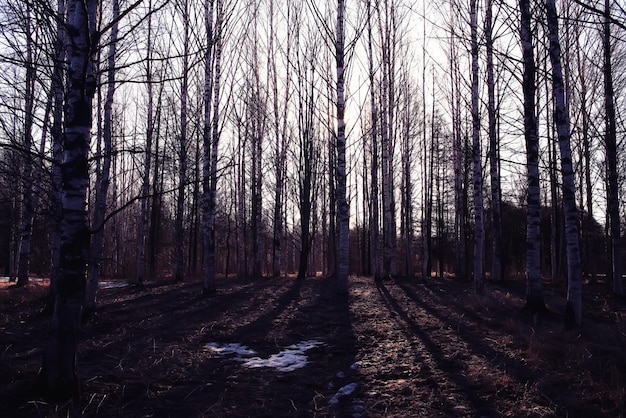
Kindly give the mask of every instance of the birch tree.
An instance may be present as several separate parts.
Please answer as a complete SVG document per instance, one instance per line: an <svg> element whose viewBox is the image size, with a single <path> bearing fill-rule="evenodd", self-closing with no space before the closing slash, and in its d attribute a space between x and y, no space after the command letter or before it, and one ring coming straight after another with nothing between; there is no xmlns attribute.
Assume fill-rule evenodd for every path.
<svg viewBox="0 0 626 418"><path fill-rule="evenodd" d="M288 27L285 51L286 63L284 87L283 108L281 113L279 109L279 103L278 72L276 62L278 58L274 41L275 36L274 23L274 0L270 0L270 55L268 59L270 63L271 81L273 98L274 130L275 141L274 152L275 185L274 190L272 257L272 267L273 277L281 276L281 263L283 251L283 240L284 228L283 215L285 210L283 206L286 175L288 111L291 88L291 61L292 39L291 21L292 17L291 6L287 8L286 22Z"/></svg>
<svg viewBox="0 0 626 418"><path fill-rule="evenodd" d="M527 172L527 197L526 256L526 309L536 312L545 311L545 306L543 298L541 283L540 248L540 203L539 146L538 125L536 113L536 70L533 41L533 34L531 16L530 0L519 0L520 14L520 35L524 68L522 80L524 119L524 134L526 146Z"/></svg>
<svg viewBox="0 0 626 418"><path fill-rule="evenodd" d="M63 212L60 263L61 272L55 295L54 306L40 376L40 380L45 391L53 397L64 398L77 394L79 386L76 365L76 358L79 326L84 297L86 276L86 263L89 245L89 231L86 206L87 189L89 181L88 162L89 139L92 122L92 103L96 88L95 67L95 54L99 37L97 31L97 14L99 5L97 0L69 0L66 24L67 29L68 85L66 96L63 144L63 163L62 167L63 187L62 208Z"/></svg>
<svg viewBox="0 0 626 418"><path fill-rule="evenodd" d="M622 272L621 236L619 182L619 176L617 160L617 135L615 102L613 82L611 29L611 17L610 0L604 0L603 40L603 61L605 126L605 140L607 167L608 189L608 216L609 220L611 265L610 272L612 278L614 294L624 295Z"/></svg>
<svg viewBox="0 0 626 418"><path fill-rule="evenodd" d="M118 0L113 0L112 7L112 16L113 24L111 28L107 61L107 90L104 105L102 135L102 153L95 158L102 158L102 167L96 174L96 189L95 204L91 226L93 233L91 242L88 281L84 310L89 313L95 310L96 296L98 285L102 271L102 261L104 249L105 225L104 226L107 205L111 163L113 127L113 112L114 96L116 88L115 70L120 6ZM97 148L100 149L100 143Z"/></svg>
<svg viewBox="0 0 626 418"><path fill-rule="evenodd" d="M213 20L215 0L206 0L205 5L205 26L208 45L205 54L205 80L203 150L203 194L202 198L203 206L203 255L204 261L203 294L207 295L216 292L215 272L216 270L215 259L216 244L215 229L218 154L219 146L219 105L221 68L223 7L222 0L217 0L215 24Z"/></svg>
<svg viewBox="0 0 626 418"><path fill-rule="evenodd" d="M381 47L381 84L380 91L381 109L379 114L381 143L383 227L383 275L389 278L393 274L397 256L396 239L396 232L393 173L394 119L396 105L394 90L391 79L394 75L395 65L393 53L395 29L395 10L393 2L384 1L382 5L384 9L381 13L380 3L376 4Z"/></svg>
<svg viewBox="0 0 626 418"><path fill-rule="evenodd" d="M582 283L578 229L578 212L575 194L575 182L570 141L570 129L569 118L565 96L565 91L561 59L561 50L559 38L559 26L555 0L546 0L545 2L550 56L553 93L555 108L554 117L558 138L561 161L561 172L563 184L563 201L565 217L565 232L567 259L567 275L568 281L567 300L565 316L565 324L567 328L580 326L582 321Z"/></svg>
<svg viewBox="0 0 626 418"><path fill-rule="evenodd" d="M499 144L496 126L497 121L495 97L494 62L493 61L494 50L493 31L493 0L487 0L485 7L486 11L485 22L486 68L487 74L488 104L488 126L491 193L492 242L492 254L491 277L492 281L498 281L502 280L503 271L502 260L502 228L500 175L499 166Z"/></svg>
<svg viewBox="0 0 626 418"><path fill-rule="evenodd" d="M141 192L143 196L148 196L150 189L150 176L152 161L152 152L154 132L154 95L152 61L153 48L152 7L152 0L149 0L148 5L146 44L146 57L145 62L147 98L146 135L144 150L144 164L141 185ZM139 285L143 285L145 278L145 274L146 232L146 228L149 218L149 200L145 198L141 200L140 212L140 216L138 224L138 243L136 265L135 283ZM156 184L156 175L154 180Z"/></svg>
<svg viewBox="0 0 626 418"><path fill-rule="evenodd" d="M346 195L347 191L346 185L347 181L346 162L346 138L345 109L345 0L338 0L337 7L336 35L335 40L336 80L336 109L337 125L336 148L336 189L337 231L337 256L336 291L342 294L347 294L348 290L349 256L349 206Z"/></svg>
<svg viewBox="0 0 626 418"><path fill-rule="evenodd" d="M478 39L477 16L477 0L470 0L471 52L471 102L472 124L472 140L473 174L474 212L474 285L476 292L482 292L484 284L483 272L484 252L483 198L482 193L482 168L480 134L479 93L479 85L478 81L479 71L478 64L479 58Z"/></svg>
<svg viewBox="0 0 626 418"><path fill-rule="evenodd" d="M25 2L23 11L25 15L24 27L25 43L26 50L24 59L25 73L24 105L22 155L21 190L19 236L17 286L25 286L29 280L29 271L34 214L35 209L34 205L35 201L34 195L33 154L34 156L33 142L35 86L36 80L36 65L34 61L34 41L33 37L36 31L31 22L33 18L30 2Z"/></svg>
<svg viewBox="0 0 626 418"><path fill-rule="evenodd" d="M61 224L62 214L62 174L61 169L63 154L62 145L64 102L64 63L66 58L64 21L66 17L66 0L59 0L57 6L57 15L56 36L54 48L54 62L52 71L51 90L53 97L53 106L51 132L52 159L51 178L51 209L52 217L51 240L51 264L49 294L46 309L52 312L55 298L55 290L60 279Z"/></svg>
<svg viewBox="0 0 626 418"><path fill-rule="evenodd" d="M177 282L183 281L184 273L184 228L185 190L187 183L187 171L188 127L188 115L187 117L188 105L189 73L190 69L189 61L190 43L190 29L189 4L188 0L183 0L181 7L183 23L183 41L181 87L180 118L179 149L178 183L177 194L175 224L175 268L174 277Z"/></svg>
<svg viewBox="0 0 626 418"><path fill-rule="evenodd" d="M373 274L375 279L380 278L382 273L380 254L379 205L379 184L378 175L379 171L378 136L378 108L376 100L375 78L373 48L372 25L372 13L371 0L367 1L367 27L368 75L370 86L370 99L371 125L370 129L371 145L371 165L370 170L371 182L369 232L370 248L372 268Z"/></svg>

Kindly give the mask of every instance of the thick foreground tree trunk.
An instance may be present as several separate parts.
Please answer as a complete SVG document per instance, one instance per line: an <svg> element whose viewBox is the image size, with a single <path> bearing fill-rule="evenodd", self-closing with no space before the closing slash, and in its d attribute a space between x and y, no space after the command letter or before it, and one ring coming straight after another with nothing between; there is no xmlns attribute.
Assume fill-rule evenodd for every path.
<svg viewBox="0 0 626 418"><path fill-rule="evenodd" d="M64 126L62 175L63 183L62 207L63 211L60 263L61 272L55 295L53 312L40 377L44 392L53 398L66 398L78 394L78 378L76 364L78 332L85 291L86 267L90 237L87 217L86 200L89 180L88 165L89 140L92 121L92 102L96 86L93 54L96 49L92 42L97 41L96 28L98 0L72 0L68 3L67 26L67 56L69 64Z"/></svg>

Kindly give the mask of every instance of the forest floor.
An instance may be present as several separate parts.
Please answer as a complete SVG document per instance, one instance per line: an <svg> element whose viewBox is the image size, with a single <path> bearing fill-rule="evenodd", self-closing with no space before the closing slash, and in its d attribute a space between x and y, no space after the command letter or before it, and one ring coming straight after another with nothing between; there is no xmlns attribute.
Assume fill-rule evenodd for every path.
<svg viewBox="0 0 626 418"><path fill-rule="evenodd" d="M585 286L583 328L578 332L562 330L563 286L544 288L549 313L538 317L524 311L524 282L513 280L487 286L483 296L474 296L470 282L453 279L398 279L380 282L361 277L351 277L349 297L335 294L330 278L299 280L284 278L253 280L219 279L217 295L203 299L200 283L155 283L145 287L110 287L99 291L98 314L83 325L78 361L82 387L81 396L62 404L47 403L28 390L40 366L48 319L41 313L47 289L44 283L34 281L25 288L9 289L5 283L0 288L0 417L39 416L182 417L626 417L626 301L609 297L606 284Z"/></svg>

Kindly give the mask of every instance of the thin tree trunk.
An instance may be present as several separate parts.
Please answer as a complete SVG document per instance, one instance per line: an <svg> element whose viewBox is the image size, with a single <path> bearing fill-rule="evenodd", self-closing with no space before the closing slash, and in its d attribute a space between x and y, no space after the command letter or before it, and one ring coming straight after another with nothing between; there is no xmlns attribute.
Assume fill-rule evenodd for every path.
<svg viewBox="0 0 626 418"><path fill-rule="evenodd" d="M546 310L542 292L540 256L540 198L539 151L538 122L535 111L536 75L531 19L530 0L519 0L521 16L520 34L521 40L524 68L522 86L524 98L524 133L526 146L527 164L527 220L526 243L526 273L527 277L526 296L526 304L525 308L534 312L541 312Z"/></svg>
<svg viewBox="0 0 626 418"><path fill-rule="evenodd" d="M472 97L471 102L472 114L473 182L474 204L474 276L474 286L477 293L482 292L484 284L483 272L484 252L483 198L482 193L482 169L480 135L479 93L478 78L478 61L479 57L477 27L477 0L470 0L471 47L472 65Z"/></svg>
<svg viewBox="0 0 626 418"><path fill-rule="evenodd" d="M371 128L371 144L372 152L370 172L371 176L370 211L369 227L370 237L371 266L373 273L375 279L379 279L382 273L380 253L379 208L379 184L378 175L379 171L378 150L378 124L379 114L376 103L375 90L375 79L372 44L372 24L371 1L368 0L367 6L368 20L368 67L370 88Z"/></svg>
<svg viewBox="0 0 626 418"><path fill-rule="evenodd" d="M393 201L393 174L392 137L393 108L396 104L391 102L392 95L389 77L391 70L391 46L388 10L385 6L385 15L382 14L377 3L377 11L379 26L382 55L381 68L382 72L381 89L381 105L380 120L381 126L382 180L383 220L383 276L391 277L396 255L395 238L394 206Z"/></svg>
<svg viewBox="0 0 626 418"><path fill-rule="evenodd" d="M104 222L106 213L108 192L110 177L112 147L113 119L113 106L116 87L115 80L115 70L118 28L117 20L120 12L119 0L113 0L112 9L112 18L114 22L111 29L111 35L109 41L109 46L107 70L107 91L104 106L102 138L103 142L103 160L101 172L97 173L95 205L92 223L92 229L93 233L90 250L90 261L84 311L88 314L96 310L96 296L102 270L102 264L104 248L105 230Z"/></svg>
<svg viewBox="0 0 626 418"><path fill-rule="evenodd" d="M58 22L55 44L55 61L53 66L52 85L51 89L54 97L53 112L53 117L51 129L52 154L53 158L51 181L52 189L51 197L52 217L51 240L51 264L49 294L46 310L52 312L55 298L55 290L59 280L60 270L61 227L62 211L62 175L61 171L62 157L63 110L64 96L64 75L63 64L65 60L65 30L62 22ZM66 7L65 0L58 0L57 15L63 20L65 19Z"/></svg>
<svg viewBox="0 0 626 418"><path fill-rule="evenodd" d="M22 153L21 192L19 235L17 271L17 286L25 286L29 280L29 272L31 249L32 234L35 209L34 205L33 149L33 138L32 133L34 122L34 108L36 73L33 58L33 44L31 24L31 8L30 3L26 2L25 32L26 38L24 109L24 115Z"/></svg>
<svg viewBox="0 0 626 418"><path fill-rule="evenodd" d="M175 269L174 278L176 282L182 282L184 277L185 270L184 259L184 212L186 195L185 191L187 180L187 153L188 141L187 137L188 107L187 103L188 99L189 69L189 52L190 30L189 5L188 0L184 0L182 5L183 9L183 29L184 35L182 79L181 84L181 98L179 146L179 162L177 196L175 222L175 240L176 244L175 253Z"/></svg>
<svg viewBox="0 0 626 418"><path fill-rule="evenodd" d="M141 191L142 197L141 202L140 217L138 227L138 242L136 266L135 284L142 286L145 280L145 260L146 238L146 229L149 219L149 201L147 198L150 188L150 176L152 156L152 144L154 132L154 101L152 71L152 1L149 0L148 5L149 14L147 18L146 75L147 93L148 97L147 110L147 123L142 184ZM155 176L153 182L157 181Z"/></svg>
<svg viewBox="0 0 626 418"><path fill-rule="evenodd" d="M604 62L603 71L604 75L605 117L605 133L608 186L608 211L610 227L611 273L613 285L613 292L617 295L624 295L622 272L621 235L619 201L619 175L617 161L617 146L616 115L612 72L611 23L610 1L604 0L604 31L603 36Z"/></svg>
<svg viewBox="0 0 626 418"><path fill-rule="evenodd" d="M345 108L345 51L344 47L345 39L345 0L338 0L335 48L335 54L337 74L337 96L336 107L337 111L336 166L336 180L337 184L336 191L337 225L337 262L336 291L341 294L348 294L349 254L349 207L346 194L346 184L347 180L346 161Z"/></svg>
<svg viewBox="0 0 626 418"><path fill-rule="evenodd" d="M486 38L487 66L488 106L490 154L489 152L490 168L491 193L492 237L492 255L491 280L498 282L502 280L503 276L502 255L502 227L501 204L501 195L499 163L499 142L496 127L497 119L495 97L495 86L493 62L493 33L492 0L487 0L486 9L485 32Z"/></svg>
<svg viewBox="0 0 626 418"><path fill-rule="evenodd" d="M549 53L552 67L553 92L555 103L555 113L554 117L557 130L561 159L561 170L563 182L563 198L565 217L565 232L567 255L568 282L567 303L565 317L565 328L578 327L582 324L582 284L578 227L578 213L575 195L575 182L570 141L570 128L566 102L561 62L561 51L559 39L558 22L555 0L546 0L547 23L549 35Z"/></svg>
<svg viewBox="0 0 626 418"><path fill-rule="evenodd" d="M216 271L215 260L216 244L215 239L215 215L216 209L217 173L219 142L219 108L222 42L222 27L223 11L222 0L217 0L216 20L214 29L212 25L213 19L213 0L205 3L205 22L207 29L207 36L214 50L208 49L205 58L205 119L203 149L203 215L204 267L203 292L204 296L216 292L215 275ZM214 68L210 67L214 61Z"/></svg>
<svg viewBox="0 0 626 418"><path fill-rule="evenodd" d="M273 30L274 1L270 1L271 16L270 27L271 37L271 45L270 49L273 55L271 60L272 76L272 82L274 106L275 153L275 164L276 180L274 194L275 195L273 216L274 215L272 267L273 277L279 277L281 273L281 264L283 248L283 236L284 232L283 217L283 205L286 173L287 139L288 105L290 95L291 51L291 29L287 30L287 44L285 53L288 63L286 67L286 71L283 109L282 116L282 128L280 124L279 111L279 101L276 59L273 43L274 29ZM291 16L290 13L291 8L287 8L287 24L289 28Z"/></svg>

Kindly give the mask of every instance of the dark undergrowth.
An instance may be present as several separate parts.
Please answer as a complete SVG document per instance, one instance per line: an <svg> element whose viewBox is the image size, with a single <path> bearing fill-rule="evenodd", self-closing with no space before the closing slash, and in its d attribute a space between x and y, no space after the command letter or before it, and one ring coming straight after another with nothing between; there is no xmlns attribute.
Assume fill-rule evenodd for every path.
<svg viewBox="0 0 626 418"><path fill-rule="evenodd" d="M48 322L43 312L47 287L38 281L18 289L0 288L0 417L100 416L105 417L335 417L626 417L626 303L609 295L603 283L585 286L584 326L575 332L563 330L564 292L560 287L545 286L544 297L547 313L537 314L525 310L524 282L512 281L487 285L483 295L474 295L471 283L456 279L399 279L374 282L371 278L352 277L349 297L335 295L330 278L312 278L305 280L285 278L251 280L221 279L215 296L203 297L200 283L155 283L142 288L129 287L102 289L99 294L97 312L83 324L78 363L81 380L81 395L63 403L52 403L32 390L41 361ZM256 351L258 358L271 359L286 348L306 340L322 343L306 351L306 366L283 372L271 367L249 368L244 361L210 350L206 344L238 343Z"/></svg>

